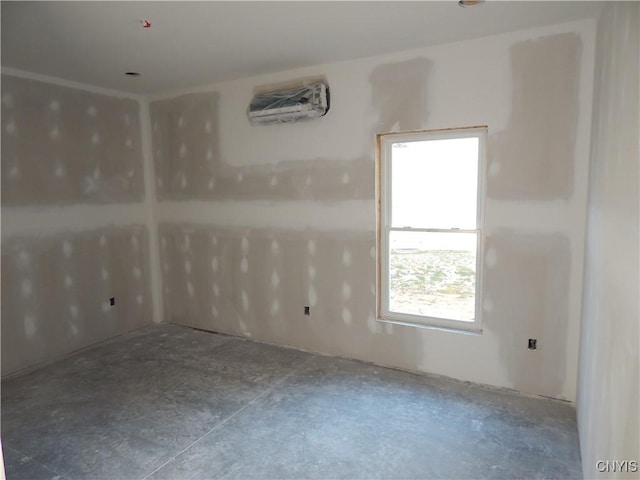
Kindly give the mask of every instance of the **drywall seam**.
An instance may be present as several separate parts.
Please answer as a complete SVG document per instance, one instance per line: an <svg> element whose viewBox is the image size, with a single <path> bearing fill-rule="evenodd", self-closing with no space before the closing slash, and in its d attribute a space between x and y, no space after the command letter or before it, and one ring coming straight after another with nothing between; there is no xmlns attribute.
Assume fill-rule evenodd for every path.
<svg viewBox="0 0 640 480"><path fill-rule="evenodd" d="M152 317L155 323L161 323L163 319L162 282L160 267L160 259L157 222L157 204L155 188L155 173L152 155L150 118L148 101L145 99L140 101L140 117L145 196L144 203L146 214L146 223L149 234L149 258L152 303Z"/></svg>
<svg viewBox="0 0 640 480"><path fill-rule="evenodd" d="M303 230L307 229L320 230L334 230L375 232L375 209L371 199L321 203L310 201L282 201L278 202L254 201L181 201L159 202L157 210L157 220L161 223L178 223L211 224L219 226Z"/></svg>
<svg viewBox="0 0 640 480"><path fill-rule="evenodd" d="M2 207L1 211L2 221L2 240L15 236L47 236L67 232L79 232L97 229L108 226L124 226L144 223L147 216L147 210L144 204L138 203L131 204L86 205L77 205L53 207Z"/></svg>
<svg viewBox="0 0 640 480"><path fill-rule="evenodd" d="M1 66L1 73L12 76L25 79L38 81L65 87L81 90L92 93L120 98L126 98L136 100L144 99L142 95L89 85L60 78L21 70L10 67Z"/></svg>

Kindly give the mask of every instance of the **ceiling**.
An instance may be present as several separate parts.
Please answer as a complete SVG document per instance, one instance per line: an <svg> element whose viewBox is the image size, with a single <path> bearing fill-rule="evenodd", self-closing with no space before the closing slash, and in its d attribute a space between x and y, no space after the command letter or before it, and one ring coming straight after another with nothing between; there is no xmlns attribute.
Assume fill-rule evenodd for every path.
<svg viewBox="0 0 640 480"><path fill-rule="evenodd" d="M595 16L600 7L599 2L563 1L490 1L474 8L460 8L455 0L442 1L359 1L351 2L329 1L289 1L281 2L259 1L204 2L164 1L159 2L111 1L51 2L1 1L2 66L48 75L83 83L133 93L155 93L271 72L386 53ZM124 76L127 71L141 72L139 77ZM142 19L151 21L151 28L143 28Z"/></svg>

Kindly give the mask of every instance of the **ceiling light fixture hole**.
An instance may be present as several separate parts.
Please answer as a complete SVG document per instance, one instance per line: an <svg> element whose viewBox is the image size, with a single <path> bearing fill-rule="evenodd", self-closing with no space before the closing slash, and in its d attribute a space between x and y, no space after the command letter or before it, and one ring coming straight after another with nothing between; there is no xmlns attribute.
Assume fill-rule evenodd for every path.
<svg viewBox="0 0 640 480"><path fill-rule="evenodd" d="M482 4L485 3L485 0L458 0L458 5L465 8L477 6Z"/></svg>

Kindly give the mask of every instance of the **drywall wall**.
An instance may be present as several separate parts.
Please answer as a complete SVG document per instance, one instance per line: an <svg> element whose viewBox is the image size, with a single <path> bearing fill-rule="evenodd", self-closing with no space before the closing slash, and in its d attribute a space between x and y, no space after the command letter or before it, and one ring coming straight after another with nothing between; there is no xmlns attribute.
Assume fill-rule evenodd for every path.
<svg viewBox="0 0 640 480"><path fill-rule="evenodd" d="M117 99L33 80L4 75L2 79L2 115L3 119L2 152L2 206L130 202L141 201L143 197L143 178L141 156L141 142L138 101L130 99Z"/></svg>
<svg viewBox="0 0 640 480"><path fill-rule="evenodd" d="M155 177L165 320L312 350L572 400L576 391L595 29L595 21L583 21L382 56L309 68L164 94L148 99ZM392 131L472 126L489 125L486 209L485 275L482 336L380 323L375 318L375 134ZM255 89L287 81L324 76L330 85L332 105L328 115L312 122L250 127L245 112ZM529 337L538 338L538 351L526 350ZM303 306L311 305L311 315L303 315Z"/></svg>
<svg viewBox="0 0 640 480"><path fill-rule="evenodd" d="M491 137L491 165L494 172L498 169L499 175L489 176L489 193L497 198L518 199L524 195L528 198L542 200L571 198L573 183L573 163L565 160L572 157L576 138L576 116L578 112L579 75L578 71L581 54L581 43L578 35L567 33L532 40L515 45L511 51L512 87L511 111L507 128ZM545 69L538 68L544 63ZM507 183L502 178L510 178Z"/></svg>
<svg viewBox="0 0 640 480"><path fill-rule="evenodd" d="M139 327L152 321L149 234L148 208L145 204L145 184L139 100L92 91L15 74L2 74L2 325L2 375L8 374ZM115 297L115 306L110 306L110 297Z"/></svg>
<svg viewBox="0 0 640 480"><path fill-rule="evenodd" d="M639 113L640 57L640 8L638 2L611 2L606 5L598 22L596 74L589 193L582 332L577 410L584 478L638 478L638 471L621 466L624 461L640 462L640 368L639 363L640 339L639 334L640 312L638 296L640 285L638 274L640 237L639 226L640 156L638 138L640 127ZM597 463L609 461L609 465Z"/></svg>

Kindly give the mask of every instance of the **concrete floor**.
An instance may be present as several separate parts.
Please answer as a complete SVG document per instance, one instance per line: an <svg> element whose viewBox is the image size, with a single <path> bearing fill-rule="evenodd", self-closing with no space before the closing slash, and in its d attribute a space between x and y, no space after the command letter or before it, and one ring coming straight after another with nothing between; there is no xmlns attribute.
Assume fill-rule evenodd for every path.
<svg viewBox="0 0 640 480"><path fill-rule="evenodd" d="M581 472L574 408L561 402L523 396L474 385L422 376L342 359L321 356L171 325L159 325L126 335L2 383L2 439L8 479L178 479L239 478L580 478Z"/></svg>

